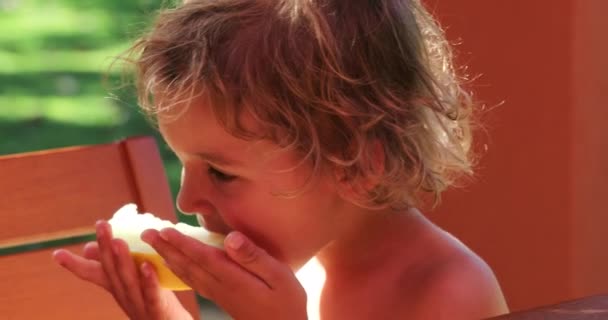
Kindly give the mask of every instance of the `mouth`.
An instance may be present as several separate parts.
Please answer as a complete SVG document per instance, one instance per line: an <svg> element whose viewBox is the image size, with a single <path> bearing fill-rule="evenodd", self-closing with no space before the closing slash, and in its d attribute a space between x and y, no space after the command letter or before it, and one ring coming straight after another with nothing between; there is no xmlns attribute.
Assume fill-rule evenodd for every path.
<svg viewBox="0 0 608 320"><path fill-rule="evenodd" d="M227 235L232 229L227 226L223 223L217 220L210 217L206 217L200 214L196 214L196 218L199 225L204 228L211 232Z"/></svg>

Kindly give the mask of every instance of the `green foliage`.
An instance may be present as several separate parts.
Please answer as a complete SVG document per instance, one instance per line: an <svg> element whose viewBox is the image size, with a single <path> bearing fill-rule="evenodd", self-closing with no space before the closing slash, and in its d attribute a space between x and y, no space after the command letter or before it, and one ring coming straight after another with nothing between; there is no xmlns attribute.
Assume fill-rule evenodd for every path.
<svg viewBox="0 0 608 320"><path fill-rule="evenodd" d="M0 155L74 145L104 143L135 135L152 135L156 137L167 171L174 194L178 189L180 165L159 137L158 133L138 110L132 89L113 90L121 80L120 69L110 67L116 56L120 55L138 35L148 27L156 11L168 3L158 0L0 0L0 86Z"/></svg>

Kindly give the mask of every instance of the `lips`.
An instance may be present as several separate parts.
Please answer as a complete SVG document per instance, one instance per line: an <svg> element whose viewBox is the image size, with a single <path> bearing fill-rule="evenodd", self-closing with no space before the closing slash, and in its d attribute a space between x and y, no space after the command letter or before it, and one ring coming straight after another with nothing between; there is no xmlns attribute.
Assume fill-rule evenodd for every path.
<svg viewBox="0 0 608 320"><path fill-rule="evenodd" d="M196 218L199 224L199 225L203 227L209 231L226 235L227 234L231 231L231 228L230 228L223 223L215 219L211 216L204 216L200 214L196 214Z"/></svg>

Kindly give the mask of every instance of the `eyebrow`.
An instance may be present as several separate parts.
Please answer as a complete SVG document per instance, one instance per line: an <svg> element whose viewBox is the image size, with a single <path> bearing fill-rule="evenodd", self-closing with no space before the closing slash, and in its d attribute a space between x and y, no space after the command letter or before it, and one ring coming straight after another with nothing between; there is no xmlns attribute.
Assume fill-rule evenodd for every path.
<svg viewBox="0 0 608 320"><path fill-rule="evenodd" d="M216 164L228 166L235 166L240 165L243 163L241 161L227 157L225 155L217 153L211 152L200 152L195 154L198 155L196 156L203 158L203 159Z"/></svg>

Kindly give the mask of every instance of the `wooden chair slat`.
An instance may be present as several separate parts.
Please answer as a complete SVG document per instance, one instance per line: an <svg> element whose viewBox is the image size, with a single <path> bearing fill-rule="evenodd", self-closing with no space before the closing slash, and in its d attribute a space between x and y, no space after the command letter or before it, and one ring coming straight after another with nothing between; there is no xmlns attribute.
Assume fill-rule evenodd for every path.
<svg viewBox="0 0 608 320"><path fill-rule="evenodd" d="M110 217L122 204L135 200L135 192L129 181L126 164L119 143L105 145L77 148L60 149L57 153L46 152L32 153L27 155L7 156L0 158L0 211L2 215L3 227L0 231L0 246L5 242L13 242L15 238L27 239L29 237L37 238L41 235L69 230L91 227L97 219Z"/></svg>
<svg viewBox="0 0 608 320"><path fill-rule="evenodd" d="M163 166L154 139L150 137L136 137L110 144L64 148L4 156L0 156L0 217L2 224L0 231L0 248L85 235L94 233L95 222L99 219L107 219L124 204L132 202L138 204L141 211L151 212L164 219L176 221L172 198ZM52 253L56 248L41 247L31 251L18 253L10 252L0 256L0 319L126 319L109 293L75 277L52 260ZM195 319L199 319L199 308L194 293L187 291L177 295ZM65 244L61 247L80 253L82 244Z"/></svg>
<svg viewBox="0 0 608 320"><path fill-rule="evenodd" d="M487 320L531 320L540 319L563 320L593 320L608 319L608 295L595 295L551 305L524 311L516 312L489 319Z"/></svg>

